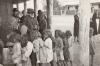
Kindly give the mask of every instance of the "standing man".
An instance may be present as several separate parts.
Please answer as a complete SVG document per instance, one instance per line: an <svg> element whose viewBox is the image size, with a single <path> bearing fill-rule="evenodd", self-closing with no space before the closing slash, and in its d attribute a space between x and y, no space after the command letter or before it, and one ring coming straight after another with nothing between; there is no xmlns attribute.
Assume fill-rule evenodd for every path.
<svg viewBox="0 0 100 66"><path fill-rule="evenodd" d="M40 9L38 12L38 14L37 18L39 25L39 30L42 35L43 35L43 33L47 28L47 18L46 17Z"/></svg>
<svg viewBox="0 0 100 66"><path fill-rule="evenodd" d="M78 41L79 33L79 19L78 14L78 10L77 8L76 13L74 16L74 40L77 41Z"/></svg>
<svg viewBox="0 0 100 66"><path fill-rule="evenodd" d="M27 26L29 31L33 30L37 30L38 28L38 23L36 18L34 18L34 10L32 9L27 9L27 13L26 17L24 17L23 21L24 23L23 24Z"/></svg>
<svg viewBox="0 0 100 66"><path fill-rule="evenodd" d="M38 30L38 24L37 20L34 16L34 10L29 8L28 10L27 8L27 15L24 17L22 21L23 21L23 25L27 26L27 27L28 40L32 41L30 40L33 40L30 38L34 38L32 37L38 33L36 33ZM36 53L32 52L31 57L30 55L31 61L32 66L36 66L37 59L36 58ZM23 28L23 30L24 30L24 29Z"/></svg>

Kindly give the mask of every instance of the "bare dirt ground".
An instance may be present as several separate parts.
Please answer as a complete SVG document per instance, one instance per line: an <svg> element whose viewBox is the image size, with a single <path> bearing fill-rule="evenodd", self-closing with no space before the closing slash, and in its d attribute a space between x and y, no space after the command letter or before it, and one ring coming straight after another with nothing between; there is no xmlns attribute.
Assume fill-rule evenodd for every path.
<svg viewBox="0 0 100 66"><path fill-rule="evenodd" d="M95 50L94 62L94 66L100 66L100 34L96 36L95 37L95 43L96 41L95 45L96 49Z"/></svg>

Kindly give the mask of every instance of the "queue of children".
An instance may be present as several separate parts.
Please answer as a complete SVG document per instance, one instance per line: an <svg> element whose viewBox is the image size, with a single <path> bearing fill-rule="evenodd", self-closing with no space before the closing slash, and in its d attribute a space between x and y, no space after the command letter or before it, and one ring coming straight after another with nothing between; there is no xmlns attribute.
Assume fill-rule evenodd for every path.
<svg viewBox="0 0 100 66"><path fill-rule="evenodd" d="M55 30L55 37L53 37L51 32L50 30L46 30L42 33L44 34L42 36L41 33L38 31L37 30L35 35L31 35L31 38L29 39L28 33L23 34L22 32L23 35L17 33L13 33L13 34L9 36L9 41L8 39L7 45L9 50L8 59L9 62L7 63L10 63L14 65L15 66L33 66L33 64L35 65L44 66L46 65L51 66L55 66L55 63L58 66L68 66L68 61L69 63L70 61L71 65L72 66L72 60L71 58L70 47L72 47L72 44L70 44L70 39L72 35L70 31L66 31L66 33L63 33L59 30ZM34 58L33 60L31 57L31 56ZM64 35L64 37L61 36Z"/></svg>

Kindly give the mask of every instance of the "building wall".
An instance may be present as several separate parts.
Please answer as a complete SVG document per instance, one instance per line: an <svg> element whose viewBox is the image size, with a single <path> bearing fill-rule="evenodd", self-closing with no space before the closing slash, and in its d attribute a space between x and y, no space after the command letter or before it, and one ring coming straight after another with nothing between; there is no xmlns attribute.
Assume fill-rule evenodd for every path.
<svg viewBox="0 0 100 66"><path fill-rule="evenodd" d="M1 23L0 28L0 40L1 38L4 42L8 41L6 39L6 35L8 34L9 30L9 26L10 20L12 13L12 0L0 0L0 25Z"/></svg>

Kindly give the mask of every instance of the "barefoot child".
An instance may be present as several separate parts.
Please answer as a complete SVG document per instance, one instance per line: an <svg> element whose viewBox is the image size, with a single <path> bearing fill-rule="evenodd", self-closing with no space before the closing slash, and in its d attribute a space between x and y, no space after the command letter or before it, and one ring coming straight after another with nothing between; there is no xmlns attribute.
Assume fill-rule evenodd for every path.
<svg viewBox="0 0 100 66"><path fill-rule="evenodd" d="M61 37L60 38L61 34L60 35L61 31L60 30L56 30L55 33L55 39L56 47L57 59L57 65L59 66L63 66L64 65L63 61L64 61L63 49L64 45L63 47L63 41Z"/></svg>

